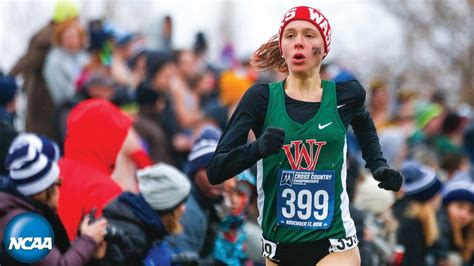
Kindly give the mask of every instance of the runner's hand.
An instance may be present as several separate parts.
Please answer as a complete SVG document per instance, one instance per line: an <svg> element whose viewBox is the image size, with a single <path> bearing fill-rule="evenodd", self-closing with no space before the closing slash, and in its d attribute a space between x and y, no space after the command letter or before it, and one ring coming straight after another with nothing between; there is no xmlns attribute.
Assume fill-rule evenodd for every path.
<svg viewBox="0 0 474 266"><path fill-rule="evenodd" d="M399 171L386 167L381 167L376 170L373 174L374 179L380 182L378 185L381 188L386 190L399 191L403 183L403 179L402 176Z"/></svg>
<svg viewBox="0 0 474 266"><path fill-rule="evenodd" d="M285 137L285 133L283 129L274 127L267 127L263 133L257 140L258 150L260 155L264 158L268 156L279 152L283 145Z"/></svg>

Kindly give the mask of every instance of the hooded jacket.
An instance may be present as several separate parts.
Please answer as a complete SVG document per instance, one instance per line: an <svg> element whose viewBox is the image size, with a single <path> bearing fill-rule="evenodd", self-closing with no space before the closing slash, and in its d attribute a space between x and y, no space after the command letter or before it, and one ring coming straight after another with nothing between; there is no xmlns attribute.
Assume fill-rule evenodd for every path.
<svg viewBox="0 0 474 266"><path fill-rule="evenodd" d="M65 142L65 153L59 164L63 181L60 192L58 211L67 231L69 239L74 239L77 233L78 227L84 215L89 213L96 207L97 214L101 215L102 208L111 200L120 194L122 190L118 184L112 179L111 175L117 156L131 126L131 121L116 107L104 100L92 99L78 104L71 112L67 122L67 134Z"/></svg>

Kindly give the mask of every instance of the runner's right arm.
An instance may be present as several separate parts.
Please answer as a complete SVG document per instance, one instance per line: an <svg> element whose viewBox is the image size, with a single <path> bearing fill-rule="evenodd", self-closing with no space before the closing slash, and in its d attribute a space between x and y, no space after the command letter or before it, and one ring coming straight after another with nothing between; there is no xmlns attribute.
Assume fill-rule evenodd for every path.
<svg viewBox="0 0 474 266"><path fill-rule="evenodd" d="M253 130L256 136L260 135L268 105L268 86L261 84L252 86L243 96L225 129L222 135L216 150L208 166L207 171L208 178L211 184L219 184L249 168L262 158L259 152L257 142L247 143L249 130Z"/></svg>

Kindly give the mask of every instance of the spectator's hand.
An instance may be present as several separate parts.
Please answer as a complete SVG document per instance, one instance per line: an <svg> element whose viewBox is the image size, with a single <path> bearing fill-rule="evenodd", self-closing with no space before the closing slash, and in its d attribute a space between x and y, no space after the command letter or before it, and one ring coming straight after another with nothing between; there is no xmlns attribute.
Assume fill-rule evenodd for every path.
<svg viewBox="0 0 474 266"><path fill-rule="evenodd" d="M107 242L105 241L101 241L99 244L95 254L94 253L94 258L97 259L101 259L105 256L107 248Z"/></svg>
<svg viewBox="0 0 474 266"><path fill-rule="evenodd" d="M267 127L263 133L257 140L258 150L260 155L264 158L268 156L279 152L283 145L285 137L285 133L283 129L274 127Z"/></svg>
<svg viewBox="0 0 474 266"><path fill-rule="evenodd" d="M386 190L399 191L403 183L403 179L402 176L399 171L386 167L381 167L376 170L373 174L374 179L380 182L378 185L381 188Z"/></svg>
<svg viewBox="0 0 474 266"><path fill-rule="evenodd" d="M91 237L98 243L102 242L104 239L106 232L107 221L103 218L101 218L96 221L92 223L90 223L90 219L88 215L86 215L81 224L80 229L80 233L83 235L87 235Z"/></svg>

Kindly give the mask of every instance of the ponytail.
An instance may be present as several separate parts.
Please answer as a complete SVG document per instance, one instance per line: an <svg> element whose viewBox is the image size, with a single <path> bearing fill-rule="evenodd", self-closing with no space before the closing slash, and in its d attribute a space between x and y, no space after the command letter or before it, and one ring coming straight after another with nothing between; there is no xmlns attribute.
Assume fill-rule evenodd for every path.
<svg viewBox="0 0 474 266"><path fill-rule="evenodd" d="M273 35L268 42L260 46L254 53L252 57L251 64L260 71L271 70L277 71L283 73L289 73L288 68L284 59L280 51L278 34Z"/></svg>

